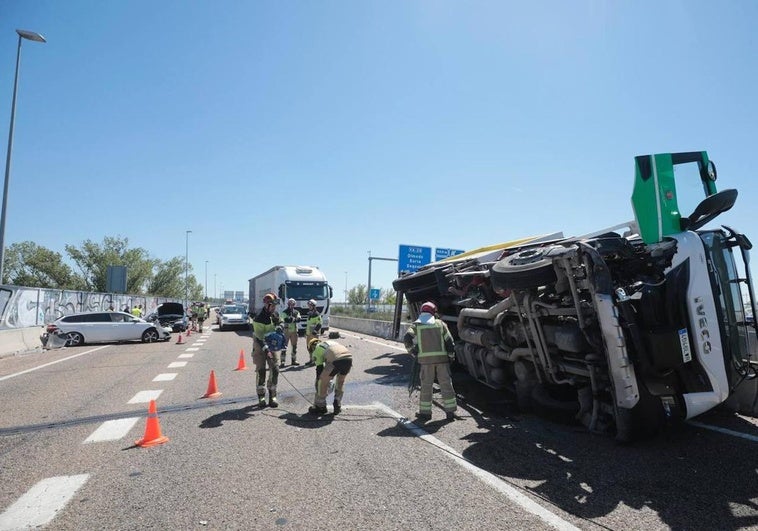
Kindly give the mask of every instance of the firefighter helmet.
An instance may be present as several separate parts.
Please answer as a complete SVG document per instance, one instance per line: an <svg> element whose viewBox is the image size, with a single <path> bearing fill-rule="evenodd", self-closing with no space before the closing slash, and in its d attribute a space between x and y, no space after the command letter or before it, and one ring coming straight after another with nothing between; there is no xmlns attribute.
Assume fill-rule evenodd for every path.
<svg viewBox="0 0 758 531"><path fill-rule="evenodd" d="M314 299L310 299L308 302L308 305L311 306L316 306L316 301Z"/></svg>
<svg viewBox="0 0 758 531"><path fill-rule="evenodd" d="M266 304L271 303L275 303L277 299L276 295L271 293L267 293L263 298L263 303Z"/></svg>
<svg viewBox="0 0 758 531"><path fill-rule="evenodd" d="M296 300L292 298L289 298L287 302L289 304L294 305L296 304Z"/></svg>
<svg viewBox="0 0 758 531"><path fill-rule="evenodd" d="M308 341L307 346L308 352L312 354L315 350L316 347L319 342L319 338L312 338Z"/></svg>
<svg viewBox="0 0 758 531"><path fill-rule="evenodd" d="M428 302L423 303L420 309L421 314L422 313L427 313L434 314L437 312L437 308L435 304L432 302L426 301Z"/></svg>

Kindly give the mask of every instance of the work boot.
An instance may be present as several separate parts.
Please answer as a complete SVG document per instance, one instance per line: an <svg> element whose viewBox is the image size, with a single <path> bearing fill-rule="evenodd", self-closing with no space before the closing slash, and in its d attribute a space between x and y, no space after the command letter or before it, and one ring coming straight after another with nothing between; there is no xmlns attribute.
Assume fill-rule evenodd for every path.
<svg viewBox="0 0 758 531"><path fill-rule="evenodd" d="M341 407L340 403L335 400L333 403L334 413L336 415L340 413L341 411Z"/></svg>
<svg viewBox="0 0 758 531"><path fill-rule="evenodd" d="M298 362L293 360L291 363L291 366L298 366L301 364Z"/></svg>
<svg viewBox="0 0 758 531"><path fill-rule="evenodd" d="M286 362L282 361L279 366L280 368L284 368L285 367L285 363Z"/></svg>
<svg viewBox="0 0 758 531"><path fill-rule="evenodd" d="M446 419L447 421L451 421L455 420L455 416L454 412L446 412Z"/></svg>
<svg viewBox="0 0 758 531"><path fill-rule="evenodd" d="M277 408L278 406L279 405L276 397L270 397L269 400L269 406L273 408Z"/></svg>
<svg viewBox="0 0 758 531"><path fill-rule="evenodd" d="M326 414L328 409L324 406L314 406L316 405L309 407L308 412L309 414L317 416L321 416Z"/></svg>
<svg viewBox="0 0 758 531"><path fill-rule="evenodd" d="M422 422L431 420L432 416L430 412L418 412L416 415L416 419Z"/></svg>
<svg viewBox="0 0 758 531"><path fill-rule="evenodd" d="M267 406L266 401L264 396L261 396L257 398L259 399L258 403L259 407L264 408Z"/></svg>

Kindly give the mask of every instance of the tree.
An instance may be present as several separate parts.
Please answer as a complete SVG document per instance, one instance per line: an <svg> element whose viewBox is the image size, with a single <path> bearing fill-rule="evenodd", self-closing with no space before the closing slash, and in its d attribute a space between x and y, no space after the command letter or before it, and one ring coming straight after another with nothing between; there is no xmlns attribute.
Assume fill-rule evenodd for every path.
<svg viewBox="0 0 758 531"><path fill-rule="evenodd" d="M64 263L60 254L30 241L12 244L7 250L5 257L4 272L4 282L15 285L33 287L76 290L84 288L86 284L82 278L75 274L69 266Z"/></svg>
<svg viewBox="0 0 758 531"><path fill-rule="evenodd" d="M380 300L385 304L394 305L396 301L397 295L396 291L393 289L381 289L380 296Z"/></svg>
<svg viewBox="0 0 758 531"><path fill-rule="evenodd" d="M368 297L367 286L364 284L360 284L353 287L348 291L348 300L350 304L357 305L362 305L367 303Z"/></svg>
<svg viewBox="0 0 758 531"><path fill-rule="evenodd" d="M185 294L184 272L185 262L183 257L175 257L165 262L157 262L155 273L148 285L148 293L153 295L174 298L184 298Z"/></svg>
<svg viewBox="0 0 758 531"><path fill-rule="evenodd" d="M107 267L117 265L127 266L127 293L140 294L144 293L148 284L152 277L153 268L157 265L157 261L149 257L147 251L141 248L128 249L128 239L119 237L105 237L102 244L95 243L90 240L85 240L79 248L71 245L66 245L66 251L80 269L87 290L99 292L105 292L107 283Z"/></svg>

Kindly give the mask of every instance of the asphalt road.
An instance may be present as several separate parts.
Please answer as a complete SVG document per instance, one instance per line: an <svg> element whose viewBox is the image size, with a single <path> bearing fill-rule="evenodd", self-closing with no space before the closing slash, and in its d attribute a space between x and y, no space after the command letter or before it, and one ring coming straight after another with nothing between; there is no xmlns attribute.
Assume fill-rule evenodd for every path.
<svg viewBox="0 0 758 531"><path fill-rule="evenodd" d="M170 343L92 345L0 359L0 530L38 526L48 529L580 529L758 529L758 422L753 419L717 412L654 439L632 445L619 445L611 438L590 434L581 428L519 413L510 397L487 390L461 374L454 375L460 406L459 419L448 424L438 406L433 420L420 427L411 422L419 396L409 399L406 384L410 361L398 343L341 332L354 357L354 368L348 377L342 414L315 419L306 414L314 393L315 369L300 366L283 369L279 384L280 408L257 408L249 331L216 331L216 326L177 345L175 333ZM169 442L146 449L134 445L146 432L149 397L156 398L160 430ZM221 398L203 398L213 370ZM242 349L248 370L235 372ZM300 339L299 362L307 359L304 340Z"/></svg>

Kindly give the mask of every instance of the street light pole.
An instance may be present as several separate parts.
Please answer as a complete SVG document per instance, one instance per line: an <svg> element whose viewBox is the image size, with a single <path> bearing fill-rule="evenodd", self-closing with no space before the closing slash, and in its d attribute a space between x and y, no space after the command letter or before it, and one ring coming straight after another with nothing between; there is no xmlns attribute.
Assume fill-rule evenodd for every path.
<svg viewBox="0 0 758 531"><path fill-rule="evenodd" d="M208 275L207 271L208 261L207 259L205 262L205 298L207 302L208 297L207 282Z"/></svg>
<svg viewBox="0 0 758 531"><path fill-rule="evenodd" d="M185 310L188 305L188 242L189 234L193 231L189 230L186 230L186 238L185 261Z"/></svg>
<svg viewBox="0 0 758 531"><path fill-rule="evenodd" d="M218 298L218 294L216 290L216 283L217 275L218 274L214 273L214 284L213 295L214 299L216 299Z"/></svg>
<svg viewBox="0 0 758 531"><path fill-rule="evenodd" d="M5 229L8 193L10 176L11 158L15 120L15 115L18 81L19 75L21 44L22 39L27 39L32 41L45 43L46 41L40 34L29 31L17 29L18 38L17 57L13 92L9 134L6 162L2 208L0 215L0 285L3 281L5 246Z"/></svg>

